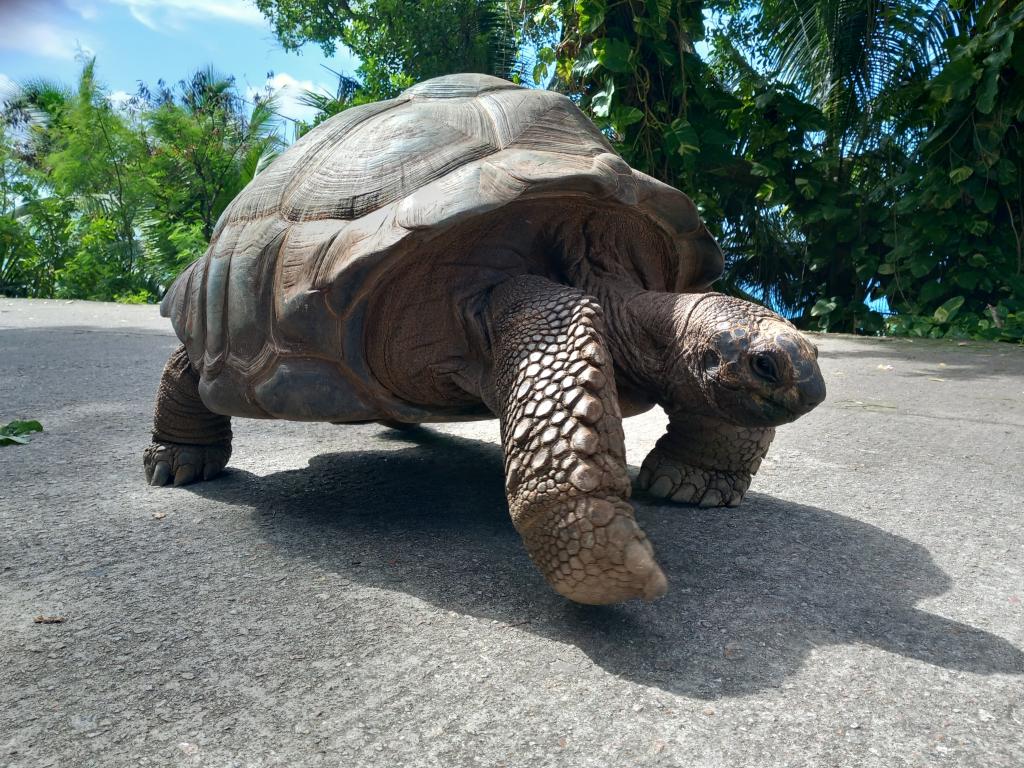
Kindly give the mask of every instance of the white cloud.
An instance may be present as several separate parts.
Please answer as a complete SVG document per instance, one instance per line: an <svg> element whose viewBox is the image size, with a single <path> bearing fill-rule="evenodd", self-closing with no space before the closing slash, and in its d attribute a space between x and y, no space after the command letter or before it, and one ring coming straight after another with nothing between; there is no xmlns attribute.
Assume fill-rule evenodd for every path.
<svg viewBox="0 0 1024 768"><path fill-rule="evenodd" d="M85 0L65 0L67 7L79 15L83 20L90 21L94 20L98 15L98 9L94 4Z"/></svg>
<svg viewBox="0 0 1024 768"><path fill-rule="evenodd" d="M76 41L74 33L68 30L42 22L34 21L25 21L14 19L0 29L0 50L18 51L48 58L71 60L76 56Z"/></svg>
<svg viewBox="0 0 1024 768"><path fill-rule="evenodd" d="M134 96L131 94L123 90L117 90L108 95L107 98L108 102L116 109L121 109L129 105Z"/></svg>
<svg viewBox="0 0 1024 768"><path fill-rule="evenodd" d="M27 0L16 0L3 8L3 22L0 26L0 51L11 51L60 60L73 60L80 49L83 53L92 54L89 46L80 42L78 32L57 21L66 10L64 4L53 0L34 3Z"/></svg>
<svg viewBox="0 0 1024 768"><path fill-rule="evenodd" d="M246 98L252 100L255 96L263 96L267 87L277 96L277 104L276 111L280 114L292 119L312 122L316 113L315 109L299 102L304 91L327 92L332 92L331 87L323 83L315 83L311 80L300 80L287 73L276 73L272 78L268 78L263 87L250 86L246 92Z"/></svg>
<svg viewBox="0 0 1024 768"><path fill-rule="evenodd" d="M127 7L134 18L151 29L172 28L184 28L189 21L214 18L257 26L266 26L266 20L256 7L247 0L106 0L111 3Z"/></svg>
<svg viewBox="0 0 1024 768"><path fill-rule="evenodd" d="M151 17L135 6L131 6L129 9L131 15L134 19L148 28L155 31L159 31L159 28L157 24Z"/></svg>

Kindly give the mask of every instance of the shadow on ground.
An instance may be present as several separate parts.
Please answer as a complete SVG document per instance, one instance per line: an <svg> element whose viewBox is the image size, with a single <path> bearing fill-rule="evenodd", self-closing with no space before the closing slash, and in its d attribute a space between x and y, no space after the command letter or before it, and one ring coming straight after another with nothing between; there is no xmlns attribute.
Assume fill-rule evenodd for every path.
<svg viewBox="0 0 1024 768"><path fill-rule="evenodd" d="M365 585L402 591L444 609L499 621L578 648L606 671L639 683L706 699L745 694L781 685L813 648L833 644L863 644L941 667L977 673L1024 673L1024 653L996 635L914 608L916 601L944 593L952 583L921 546L872 526L834 513L755 494L737 510L706 510L638 504L638 516L654 543L670 581L669 595L656 603L597 608L572 605L550 591L528 560L509 521L502 491L500 447L423 430L406 449L320 455L306 469L280 472L262 478L235 469L213 482L194 486L195 492L217 501L251 507L263 535L278 550ZM412 436L393 434L395 441L408 441Z"/></svg>

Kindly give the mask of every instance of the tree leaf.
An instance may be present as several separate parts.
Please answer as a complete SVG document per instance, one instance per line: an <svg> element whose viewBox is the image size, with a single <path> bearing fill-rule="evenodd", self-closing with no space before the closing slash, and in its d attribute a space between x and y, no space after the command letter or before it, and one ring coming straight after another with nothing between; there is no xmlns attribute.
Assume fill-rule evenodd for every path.
<svg viewBox="0 0 1024 768"><path fill-rule="evenodd" d="M677 52L670 44L662 40L651 42L651 45L661 65L667 68L672 68L676 66L678 61Z"/></svg>
<svg viewBox="0 0 1024 768"><path fill-rule="evenodd" d="M700 140L696 131L692 125L686 120L679 119L673 122L667 137L676 145L676 152L682 156L699 152L700 148Z"/></svg>
<svg viewBox="0 0 1024 768"><path fill-rule="evenodd" d="M837 306L836 302L823 299L819 299L811 309L810 314L815 317L827 316L835 310Z"/></svg>
<svg viewBox="0 0 1024 768"><path fill-rule="evenodd" d="M42 432L43 428L40 422L36 420L14 420L0 428L0 435L7 436L18 436L28 434L34 432Z"/></svg>
<svg viewBox="0 0 1024 768"><path fill-rule="evenodd" d="M758 199L766 202L771 200L775 190L774 184L769 181L765 181L759 188L755 196Z"/></svg>
<svg viewBox="0 0 1024 768"><path fill-rule="evenodd" d="M538 61L534 66L532 74L534 83L538 85L547 79L549 67L549 65L542 61Z"/></svg>
<svg viewBox="0 0 1024 768"><path fill-rule="evenodd" d="M999 194L994 188L987 187L979 194L975 195L974 200L975 204L980 211L987 214L992 212L995 208L999 201Z"/></svg>
<svg viewBox="0 0 1024 768"><path fill-rule="evenodd" d="M936 322L943 323L949 322L958 312L965 300L963 296L957 296L950 299L936 309L933 315Z"/></svg>
<svg viewBox="0 0 1024 768"><path fill-rule="evenodd" d="M987 115L991 113L995 105L998 90L999 74L999 69L991 68L986 73L978 92L977 110L983 114Z"/></svg>
<svg viewBox="0 0 1024 768"><path fill-rule="evenodd" d="M976 236L981 236L987 234L991 227L988 221L983 218L974 218L966 225L968 232Z"/></svg>
<svg viewBox="0 0 1024 768"><path fill-rule="evenodd" d="M42 432L43 428L40 422L36 420L14 420L0 428L0 446L16 444L26 444L30 441L24 436L34 432Z"/></svg>
<svg viewBox="0 0 1024 768"><path fill-rule="evenodd" d="M936 280L925 283L919 292L917 298L921 306L928 306L939 300L950 292L948 287L943 283Z"/></svg>
<svg viewBox="0 0 1024 768"><path fill-rule="evenodd" d="M581 0L578 5L579 19L580 28L582 33L587 34L592 33L601 26L604 22L606 11L606 3L602 0Z"/></svg>
<svg viewBox="0 0 1024 768"><path fill-rule="evenodd" d="M631 48L625 41L615 38L603 38L593 42L593 49L595 57L604 67L613 72L624 73L631 71L630 58Z"/></svg>
<svg viewBox="0 0 1024 768"><path fill-rule="evenodd" d="M973 168L966 166L960 166L950 171L949 176L950 180L955 184L958 184L964 181L974 173Z"/></svg>
<svg viewBox="0 0 1024 768"><path fill-rule="evenodd" d="M596 117L607 118L610 112L612 99L615 91L614 83L609 79L607 81L604 89L594 94L591 99L590 106L591 111Z"/></svg>
<svg viewBox="0 0 1024 768"><path fill-rule="evenodd" d="M966 97L975 83L981 76L981 71L968 56L962 55L949 62L935 78L928 84L928 88L940 102L945 103L955 99L960 100Z"/></svg>
<svg viewBox="0 0 1024 768"><path fill-rule="evenodd" d="M642 111L634 107L620 107L614 111L612 121L617 127L624 128L643 120L644 114Z"/></svg>
<svg viewBox="0 0 1024 768"><path fill-rule="evenodd" d="M819 181L800 177L795 178L795 184L805 199L811 200L817 197L820 191L821 185Z"/></svg>

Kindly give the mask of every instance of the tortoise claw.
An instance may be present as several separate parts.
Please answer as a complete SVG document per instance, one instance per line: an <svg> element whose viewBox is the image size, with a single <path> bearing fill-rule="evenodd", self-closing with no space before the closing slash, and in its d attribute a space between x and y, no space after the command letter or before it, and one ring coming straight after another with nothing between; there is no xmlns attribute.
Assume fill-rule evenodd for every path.
<svg viewBox="0 0 1024 768"><path fill-rule="evenodd" d="M230 444L195 445L155 442L145 449L143 458L147 479L152 486L164 486L170 483L177 487L203 480L209 480L218 475L226 465L231 453Z"/></svg>
<svg viewBox="0 0 1024 768"><path fill-rule="evenodd" d="M195 478L195 470L194 466L189 464L189 465L180 466L175 473L173 484L175 488L177 487L191 483Z"/></svg>
<svg viewBox="0 0 1024 768"><path fill-rule="evenodd" d="M156 464L150 473L150 485L157 487L166 485L171 478L170 467L169 463L165 461L161 461Z"/></svg>

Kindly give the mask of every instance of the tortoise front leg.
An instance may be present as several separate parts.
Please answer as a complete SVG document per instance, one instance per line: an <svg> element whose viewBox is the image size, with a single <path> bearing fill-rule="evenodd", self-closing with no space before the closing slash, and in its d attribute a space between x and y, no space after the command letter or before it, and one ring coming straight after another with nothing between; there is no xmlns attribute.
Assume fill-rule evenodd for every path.
<svg viewBox="0 0 1024 768"><path fill-rule="evenodd" d="M530 556L555 590L576 602L595 604L615 603L635 597L653 599L665 593L666 580L654 558L651 545L636 523L629 501L630 485L626 469L623 435L611 360L604 341L602 310L595 300L578 291L535 276L522 276L497 286L490 299L489 326L493 349L495 394L505 456L506 488L511 515Z"/></svg>
<svg viewBox="0 0 1024 768"><path fill-rule="evenodd" d="M718 506L737 506L741 501L775 434L774 428L741 427L708 417L676 413L671 415L668 429L644 461L637 482L637 488L655 497L707 507Z"/></svg>
<svg viewBox="0 0 1024 768"><path fill-rule="evenodd" d="M222 471L231 455L232 434L229 417L211 412L201 400L198 391L199 377L192 367L183 344L170 357L163 371L154 412L153 443L144 450L143 459L147 481L153 486L162 486L170 482L177 486L201 480L211 479Z"/></svg>

